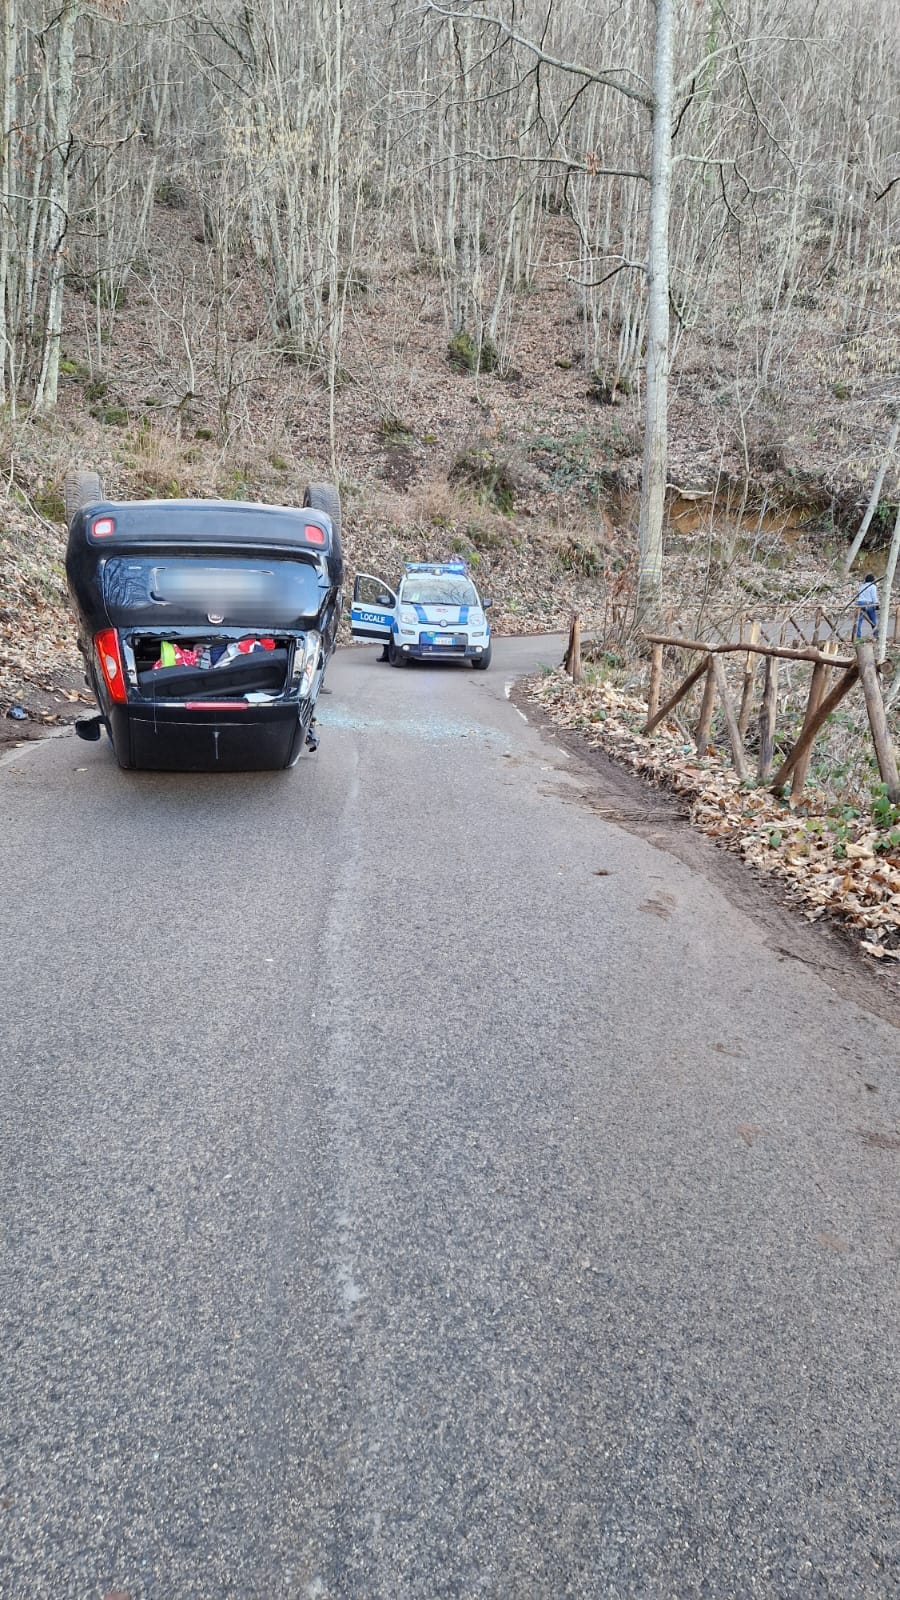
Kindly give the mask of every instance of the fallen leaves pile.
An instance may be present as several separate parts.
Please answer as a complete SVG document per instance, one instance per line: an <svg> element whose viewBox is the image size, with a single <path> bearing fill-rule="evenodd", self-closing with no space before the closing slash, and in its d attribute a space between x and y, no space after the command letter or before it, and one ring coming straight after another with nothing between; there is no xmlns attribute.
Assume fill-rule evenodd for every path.
<svg viewBox="0 0 900 1600"><path fill-rule="evenodd" d="M64 533L51 531L8 498L3 501L4 528L0 544L0 715L14 702L26 698L31 721L51 724L60 720L56 712L39 704L40 696L29 695L29 688L47 693L62 693L65 700L89 699L74 690L59 691L58 677L79 665L74 624L67 602L63 569Z"/></svg>
<svg viewBox="0 0 900 1600"><path fill-rule="evenodd" d="M579 732L590 746L601 748L626 765L689 801L690 821L759 870L782 879L810 922L829 915L857 933L864 951L881 960L900 961L900 846L896 841L897 830L879 833L870 816L839 815L828 796L819 791L804 792L802 808L794 809L767 788L741 787L732 768L712 754L700 759L673 720L659 726L651 739L640 734L647 714L645 701L602 680L575 687L561 668L526 682L527 693L557 725Z"/></svg>

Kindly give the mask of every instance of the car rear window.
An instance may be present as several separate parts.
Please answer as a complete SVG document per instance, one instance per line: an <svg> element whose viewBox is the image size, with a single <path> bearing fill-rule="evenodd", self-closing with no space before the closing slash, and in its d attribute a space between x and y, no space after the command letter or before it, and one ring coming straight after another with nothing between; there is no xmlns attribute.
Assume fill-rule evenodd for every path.
<svg viewBox="0 0 900 1600"><path fill-rule="evenodd" d="M211 622L240 627L301 627L316 616L329 591L329 578L311 562L266 557L254 560L215 555L182 557L159 554L138 557L112 556L105 562L103 572L104 599L111 620L116 626L182 627Z"/></svg>

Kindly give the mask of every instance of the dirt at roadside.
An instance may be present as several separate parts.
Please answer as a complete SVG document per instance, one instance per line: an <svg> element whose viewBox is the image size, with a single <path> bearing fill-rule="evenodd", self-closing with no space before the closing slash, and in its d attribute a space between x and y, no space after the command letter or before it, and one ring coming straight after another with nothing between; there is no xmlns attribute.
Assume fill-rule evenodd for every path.
<svg viewBox="0 0 900 1600"><path fill-rule="evenodd" d="M852 1001L900 1029L900 970L875 965L861 951L856 937L833 922L806 922L779 879L762 875L690 824L687 805L676 795L656 787L620 765L604 750L592 746L578 733L553 724L520 681L511 691L511 700L541 732L544 738L566 750L578 763L568 775L582 779L583 786L574 803L661 848L711 881L731 903L764 929L766 944L783 960L795 960L808 966L841 997ZM573 799L568 785L560 791L564 799Z"/></svg>
<svg viewBox="0 0 900 1600"><path fill-rule="evenodd" d="M61 727L72 724L79 717L90 714L95 702L84 684L82 671L76 667L57 669L41 684L13 679L4 679L0 692L0 752L22 743L41 739ZM24 720L9 714L16 707L28 713Z"/></svg>

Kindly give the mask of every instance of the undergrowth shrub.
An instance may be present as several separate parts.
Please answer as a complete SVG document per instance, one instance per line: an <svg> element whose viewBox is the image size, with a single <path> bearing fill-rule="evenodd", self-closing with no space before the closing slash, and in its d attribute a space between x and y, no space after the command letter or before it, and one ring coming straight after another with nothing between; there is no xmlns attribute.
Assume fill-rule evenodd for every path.
<svg viewBox="0 0 900 1600"><path fill-rule="evenodd" d="M495 371L499 363L499 355L495 345L489 336L485 335L480 344L465 330L461 330L451 336L448 345L448 361L453 370L459 372L473 372L477 371L489 373Z"/></svg>
<svg viewBox="0 0 900 1600"><path fill-rule="evenodd" d="M452 484L466 484L474 490L481 501L504 513L512 512L516 493L516 478L511 464L497 454L493 448L483 443L476 443L463 451L455 458L447 480Z"/></svg>

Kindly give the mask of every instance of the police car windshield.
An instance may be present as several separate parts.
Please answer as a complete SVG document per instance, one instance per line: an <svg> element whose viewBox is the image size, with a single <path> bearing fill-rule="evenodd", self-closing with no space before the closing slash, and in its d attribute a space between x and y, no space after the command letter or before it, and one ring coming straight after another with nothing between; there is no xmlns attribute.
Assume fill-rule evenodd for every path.
<svg viewBox="0 0 900 1600"><path fill-rule="evenodd" d="M440 575L422 576L416 575L403 582L401 598L403 603L426 605L473 606L478 604L478 597L474 585L465 577L450 575Z"/></svg>

